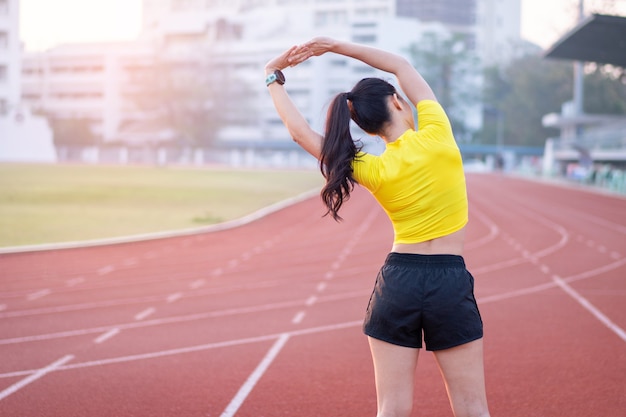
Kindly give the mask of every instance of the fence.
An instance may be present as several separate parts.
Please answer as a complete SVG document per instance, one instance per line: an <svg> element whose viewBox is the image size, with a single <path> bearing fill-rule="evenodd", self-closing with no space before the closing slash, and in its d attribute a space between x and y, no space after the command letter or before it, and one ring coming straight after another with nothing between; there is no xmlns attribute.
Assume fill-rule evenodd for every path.
<svg viewBox="0 0 626 417"><path fill-rule="evenodd" d="M201 166L206 165L224 165L241 168L317 168L317 161L299 148L283 149L255 147L211 148L146 147L109 146L56 146L57 162L66 163L103 164L116 165L155 165L159 166L176 165Z"/></svg>

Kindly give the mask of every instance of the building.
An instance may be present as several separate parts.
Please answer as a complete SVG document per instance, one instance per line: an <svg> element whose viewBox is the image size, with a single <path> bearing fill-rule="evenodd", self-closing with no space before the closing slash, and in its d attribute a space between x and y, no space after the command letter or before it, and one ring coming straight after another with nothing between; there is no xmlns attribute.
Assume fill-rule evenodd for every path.
<svg viewBox="0 0 626 417"><path fill-rule="evenodd" d="M22 98L32 109L58 119L86 120L91 124L95 136L100 138L103 142L116 140L121 125L128 119L140 117L125 96L132 86L137 68L147 65L152 61L153 51L150 45L139 42L119 43L75 44L63 45L44 52L24 54L22 65Z"/></svg>
<svg viewBox="0 0 626 417"><path fill-rule="evenodd" d="M21 162L53 162L56 158L52 142L52 135L46 120L40 117L33 116L27 107L21 102L21 43L19 37L19 0L0 0L0 161Z"/></svg>
<svg viewBox="0 0 626 417"><path fill-rule="evenodd" d="M19 20L19 0L0 0L0 115L7 114L10 109L15 109L18 105L20 101L20 69L21 59L18 22Z"/></svg>
<svg viewBox="0 0 626 417"><path fill-rule="evenodd" d="M477 47L484 66L505 65L517 58L531 52L535 49L521 38L521 0L479 0L477 6Z"/></svg>
<svg viewBox="0 0 626 417"><path fill-rule="evenodd" d="M159 62L175 63L181 76L195 68L198 92L208 76L221 87L204 105L219 106L226 119L214 125L208 121L204 131L215 132L220 143L230 146L254 146L295 147L274 110L263 81L263 66L271 58L293 44L304 41L315 35L327 35L375 46L405 54L409 45L416 42L428 31L447 37L452 31L465 34L472 48L479 45L476 24L479 5L488 0L426 2L420 1L384 0L143 0L143 28L141 39L131 43L63 45L42 53L28 54L23 61L23 98L33 107L59 118L90 120L95 135L104 143L117 142L131 143L160 142L175 136L157 121L159 110L138 106L133 94L146 85L141 78ZM333 95L346 89L359 79L368 76L391 77L356 61L328 54L287 71L289 91L314 128L322 131L326 107ZM456 7L455 13L444 13L447 7Z"/></svg>
<svg viewBox="0 0 626 417"><path fill-rule="evenodd" d="M424 22L439 22L450 28L452 32L473 34L475 32L477 9L477 3L482 0L440 0L436 1L430 0L396 0L397 15L401 16L412 17Z"/></svg>

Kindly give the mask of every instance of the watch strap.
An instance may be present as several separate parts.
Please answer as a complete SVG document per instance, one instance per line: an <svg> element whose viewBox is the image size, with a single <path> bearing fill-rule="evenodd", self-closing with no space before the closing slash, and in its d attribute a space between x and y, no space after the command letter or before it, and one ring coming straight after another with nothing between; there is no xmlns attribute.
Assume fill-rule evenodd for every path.
<svg viewBox="0 0 626 417"><path fill-rule="evenodd" d="M266 78L266 85L268 86L275 82L276 82L281 85L284 85L285 81L285 77L281 70L275 70L273 73L269 74Z"/></svg>
<svg viewBox="0 0 626 417"><path fill-rule="evenodd" d="M270 85L278 79L276 74L274 73L270 73L266 78L265 83L266 81L266 86L268 86Z"/></svg>

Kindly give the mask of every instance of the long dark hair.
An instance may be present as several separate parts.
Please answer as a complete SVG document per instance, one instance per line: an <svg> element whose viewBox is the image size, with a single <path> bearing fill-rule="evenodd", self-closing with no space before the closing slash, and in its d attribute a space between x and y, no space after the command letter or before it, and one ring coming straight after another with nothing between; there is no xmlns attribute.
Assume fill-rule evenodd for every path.
<svg viewBox="0 0 626 417"><path fill-rule="evenodd" d="M387 105L387 96L395 94L396 90L392 85L382 79L374 78L365 78L358 82L350 92L338 94L330 104L327 115L326 128L320 156L320 169L327 182L321 192L321 197L328 209L326 214L331 214L336 221L342 220L338 213L344 201L348 200L356 182L353 176L352 163L360 149L354 142L350 132L350 122L351 118L361 129L370 134L377 134L381 133L386 123L390 121L390 114Z"/></svg>

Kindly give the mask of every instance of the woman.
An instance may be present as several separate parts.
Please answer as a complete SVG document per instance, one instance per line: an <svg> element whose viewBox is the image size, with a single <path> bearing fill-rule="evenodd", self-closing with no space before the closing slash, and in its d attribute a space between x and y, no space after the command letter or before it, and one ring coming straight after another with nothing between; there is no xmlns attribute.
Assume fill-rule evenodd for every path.
<svg viewBox="0 0 626 417"><path fill-rule="evenodd" d="M467 198L461 156L446 115L428 84L407 60L397 55L367 46L318 37L300 46L295 46L268 62L265 69L268 88L277 111L295 141L318 160L326 182L321 194L330 214L338 221L340 207L349 197L356 182L370 191L387 213L394 227L393 247L378 275L364 323L374 364L379 417L408 416L412 413L415 370L423 337L427 350L432 350L444 379L454 416L489 416L485 391L483 363L482 323L473 293L473 278L465 267L463 257L464 231L468 218ZM285 77L281 70L327 52L331 52L356 59L378 69L394 74L404 94L417 108L419 124L416 131L412 107L391 84L376 78L364 78L350 91L336 96L329 107L324 137L313 131L289 97L284 87ZM379 156L363 153L352 140L349 125L351 119L368 134L380 136L386 143L386 150Z"/></svg>

